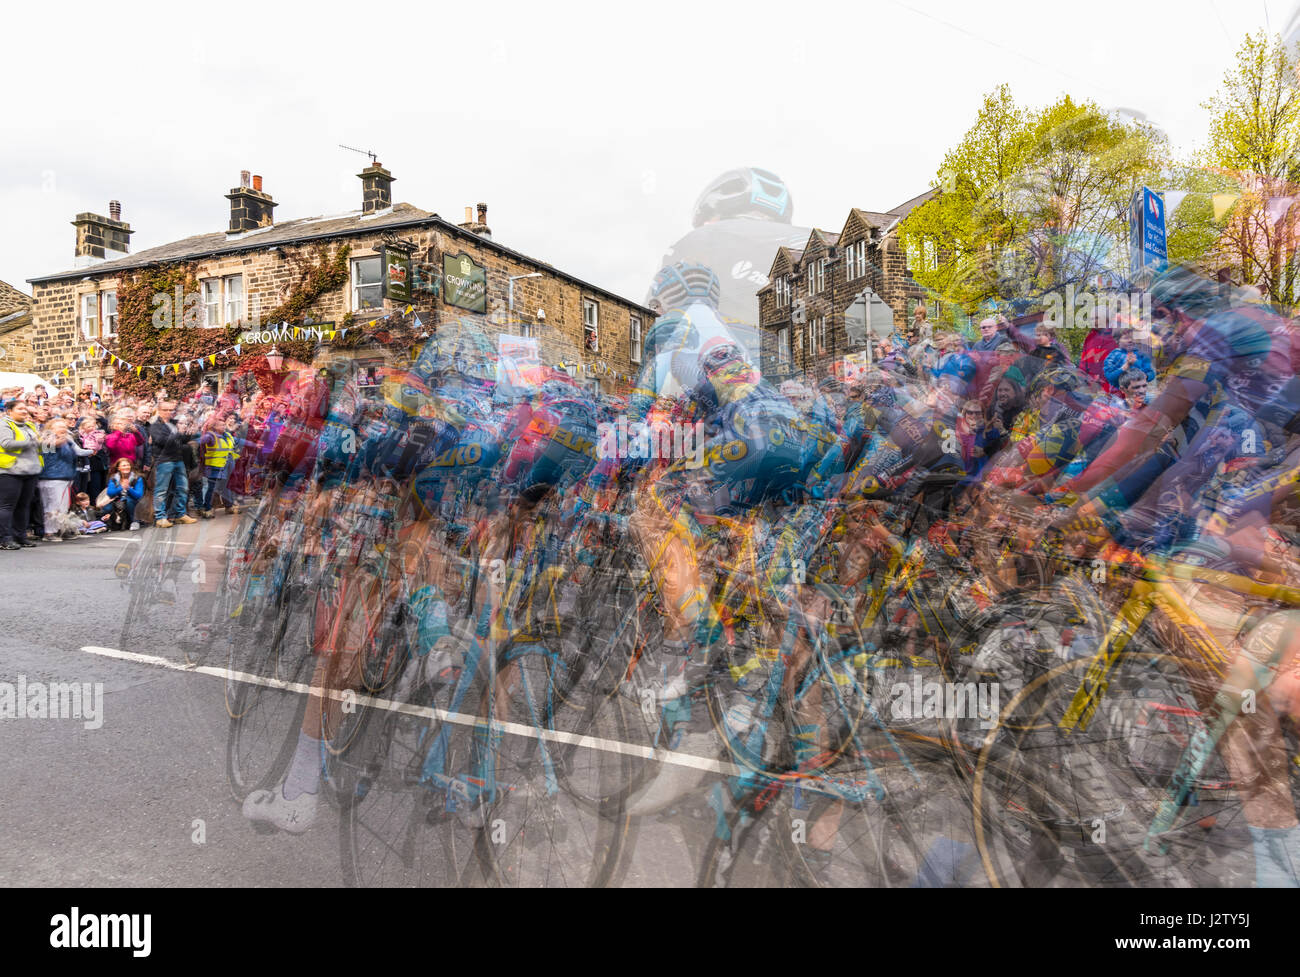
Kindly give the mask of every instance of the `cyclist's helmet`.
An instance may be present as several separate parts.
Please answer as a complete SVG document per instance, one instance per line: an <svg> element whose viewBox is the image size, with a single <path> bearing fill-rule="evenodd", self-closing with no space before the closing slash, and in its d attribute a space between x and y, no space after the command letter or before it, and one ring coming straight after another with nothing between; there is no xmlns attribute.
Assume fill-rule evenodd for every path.
<svg viewBox="0 0 1300 977"><path fill-rule="evenodd" d="M720 283L718 277L707 265L679 262L661 269L651 286L651 296L662 310L684 309L695 302L702 302L717 310L720 297Z"/></svg>
<svg viewBox="0 0 1300 977"><path fill-rule="evenodd" d="M683 349L694 349L699 343L698 330L689 318L678 313L659 317L646 333L644 344L645 354L650 357Z"/></svg>
<svg viewBox="0 0 1300 977"><path fill-rule="evenodd" d="M693 226L699 227L713 221L737 218L751 218L788 223L792 222L792 203L788 189L779 177L768 171L751 167L728 170L709 183L695 204Z"/></svg>
<svg viewBox="0 0 1300 977"><path fill-rule="evenodd" d="M1183 266L1172 266L1155 277L1150 286L1150 294L1153 305L1180 312L1186 316L1195 319L1204 319L1222 307L1223 301L1215 284L1189 267Z"/></svg>

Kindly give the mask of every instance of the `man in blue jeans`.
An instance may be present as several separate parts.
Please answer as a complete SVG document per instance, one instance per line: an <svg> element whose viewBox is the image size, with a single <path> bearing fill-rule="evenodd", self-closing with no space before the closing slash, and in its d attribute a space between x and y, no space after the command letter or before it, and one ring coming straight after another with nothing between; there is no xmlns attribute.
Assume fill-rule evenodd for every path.
<svg viewBox="0 0 1300 977"><path fill-rule="evenodd" d="M155 477L154 504L155 525L159 528L169 528L176 522L191 524L197 521L186 513L188 494L188 482L184 457L184 445L195 438L194 432L183 432L171 421L177 407L174 401L166 401L159 404L154 421L148 427ZM169 520L166 513L169 490L174 491L173 520Z"/></svg>

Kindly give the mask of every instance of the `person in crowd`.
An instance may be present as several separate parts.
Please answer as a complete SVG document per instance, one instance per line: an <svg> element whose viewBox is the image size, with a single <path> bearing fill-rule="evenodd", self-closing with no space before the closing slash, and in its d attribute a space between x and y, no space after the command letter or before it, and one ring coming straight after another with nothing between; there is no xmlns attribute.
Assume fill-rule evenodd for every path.
<svg viewBox="0 0 1300 977"><path fill-rule="evenodd" d="M79 490L96 499L106 483L109 463L109 455L106 445L107 433L100 427L99 418L86 418L81 421L78 431L78 440L82 447L94 452L85 460L86 470L81 472L78 482Z"/></svg>
<svg viewBox="0 0 1300 977"><path fill-rule="evenodd" d="M1149 382L1155 381L1155 374L1150 356L1137 347L1136 335L1133 329L1127 327L1120 330L1116 348L1109 353L1103 362L1103 372L1106 380L1113 387L1118 388L1121 375L1126 372L1136 370L1144 374Z"/></svg>
<svg viewBox="0 0 1300 977"><path fill-rule="evenodd" d="M158 528L170 528L174 523L191 524L197 522L186 511L189 488L184 459L184 446L196 438L193 432L172 422L177 409L175 401L164 401L158 405L155 419L149 426L149 437L155 472L154 503L154 521ZM169 496L171 501L171 519L167 510Z"/></svg>
<svg viewBox="0 0 1300 977"><path fill-rule="evenodd" d="M4 416L0 423L0 549L13 550L37 545L27 537L28 523L33 498L38 498L37 481L42 468L39 434L30 417L26 401L15 397L4 404Z"/></svg>
<svg viewBox="0 0 1300 977"><path fill-rule="evenodd" d="M996 351L1001 344L1006 341L1006 337L1002 320L996 316L991 316L983 319L979 324L980 338L971 347L971 352L987 353Z"/></svg>
<svg viewBox="0 0 1300 977"><path fill-rule="evenodd" d="M1111 310L1105 302L1094 307L1093 325L1084 341L1080 356L1079 367L1094 383L1099 384L1107 394L1118 393L1105 378L1103 367L1105 359L1117 345L1112 325Z"/></svg>
<svg viewBox="0 0 1300 977"><path fill-rule="evenodd" d="M238 419L234 414L223 418L214 413L210 419L200 440L200 450L203 456L204 476L204 493L200 510L200 517L209 519L213 517L212 506L215 497L220 497L229 512L236 513L240 510L229 492L229 480L240 453L238 442Z"/></svg>
<svg viewBox="0 0 1300 977"><path fill-rule="evenodd" d="M44 515L45 540L50 543L68 537L67 516L71 503L70 491L77 478L78 458L87 458L94 452L80 446L72 436L65 419L57 418L48 422L43 431L41 440L42 468L38 479Z"/></svg>
<svg viewBox="0 0 1300 977"><path fill-rule="evenodd" d="M120 457L104 491L108 503L99 509L99 517L111 531L119 531L139 528L133 517L136 506L144 496L145 480L139 475L131 458Z"/></svg>

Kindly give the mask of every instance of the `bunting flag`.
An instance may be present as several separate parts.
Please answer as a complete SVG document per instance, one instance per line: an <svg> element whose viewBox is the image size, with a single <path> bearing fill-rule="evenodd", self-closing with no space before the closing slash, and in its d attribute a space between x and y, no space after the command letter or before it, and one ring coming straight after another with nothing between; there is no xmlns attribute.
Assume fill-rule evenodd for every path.
<svg viewBox="0 0 1300 977"><path fill-rule="evenodd" d="M132 364L97 342L91 341L84 351L77 354L74 360L56 374L56 381L68 378L74 370L96 360L107 360L115 367L133 372L136 377L141 377L146 369L157 369L161 376L170 368L174 374L180 374L182 366L188 374L192 366L202 368L205 362L214 367L218 358L232 355L241 357L243 343L237 343L230 347L189 360L163 364ZM285 321L280 324L280 330L288 332L295 338L315 338L318 342L345 338L351 327L339 329L327 329L309 326L291 326ZM411 314L415 308L409 304L404 310L395 310L368 321L373 328L395 314ZM422 330L423 324L417 313L414 319L414 327Z"/></svg>

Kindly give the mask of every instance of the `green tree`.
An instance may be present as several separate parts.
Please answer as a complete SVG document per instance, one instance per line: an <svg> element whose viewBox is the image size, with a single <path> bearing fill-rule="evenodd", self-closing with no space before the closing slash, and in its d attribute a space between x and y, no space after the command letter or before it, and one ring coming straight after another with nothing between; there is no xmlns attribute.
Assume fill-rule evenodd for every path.
<svg viewBox="0 0 1300 977"><path fill-rule="evenodd" d="M1226 71L1220 91L1202 106L1212 113L1206 147L1200 159L1210 173L1234 178L1240 197L1227 215L1219 237L1205 254L1204 262L1229 269L1237 282L1258 285L1269 299L1289 308L1297 303L1297 227L1300 211L1295 204L1300 191L1300 91L1296 88L1298 64L1292 59L1280 38L1261 32L1247 37L1238 51L1234 68Z"/></svg>
<svg viewBox="0 0 1300 977"><path fill-rule="evenodd" d="M899 231L911 254L927 242L938 248L940 261L912 271L918 282L972 312L989 299L1034 304L1047 292L1093 286L1098 274L1121 269L1127 262L1127 213L1132 191L1158 174L1168 154L1163 137L1147 124L1119 120L1090 102L1076 102L1068 95L1037 112L1017 106L1007 85L988 95L971 129L945 158L935 183L943 192L908 216Z"/></svg>

